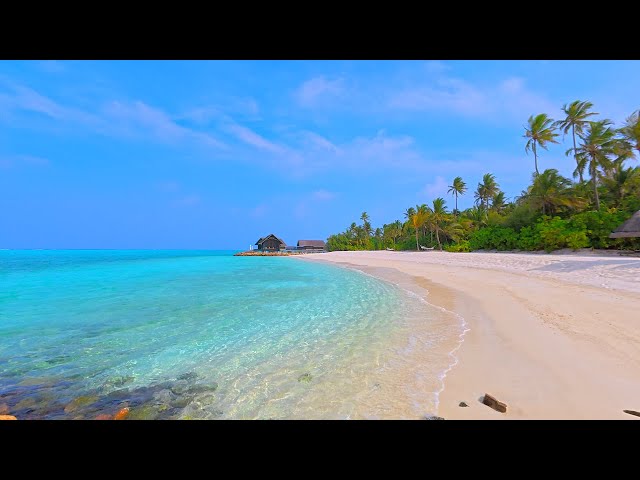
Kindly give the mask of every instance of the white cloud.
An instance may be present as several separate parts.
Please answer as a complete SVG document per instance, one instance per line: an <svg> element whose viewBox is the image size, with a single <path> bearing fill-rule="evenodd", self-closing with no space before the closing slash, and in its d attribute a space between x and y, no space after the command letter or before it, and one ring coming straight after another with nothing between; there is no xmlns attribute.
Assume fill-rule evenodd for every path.
<svg viewBox="0 0 640 480"><path fill-rule="evenodd" d="M312 107L317 105L323 100L331 99L342 95L345 91L344 80L340 78L333 80L328 79L324 76L318 76L305 82L296 90L295 95L299 105L305 107Z"/></svg>
<svg viewBox="0 0 640 480"><path fill-rule="evenodd" d="M205 145L225 150L227 146L207 133L196 131L177 124L166 112L148 105L141 101L137 101L132 103L112 102L107 105L104 111L107 117L118 120L120 129L124 127L130 132L148 134L162 141L174 142L184 140L196 140Z"/></svg>
<svg viewBox="0 0 640 480"><path fill-rule="evenodd" d="M235 123L230 123L225 127L229 132L245 143L259 149L268 151L272 153L279 154L285 153L285 148L270 141L254 132L248 128Z"/></svg>
<svg viewBox="0 0 640 480"><path fill-rule="evenodd" d="M553 116L553 112L559 111L559 106L554 104L548 99L542 95L534 92L528 89L525 84L525 79L518 77L510 77L501 82L495 94L495 100L498 104L496 108L510 113L512 117L522 119L524 123L529 116L545 112Z"/></svg>
<svg viewBox="0 0 640 480"><path fill-rule="evenodd" d="M10 82L6 82L13 91L13 95L4 95L4 103L8 108L29 111L41 114L56 120L83 124L88 125L95 125L99 123L99 119L96 115L88 113L76 108L64 106L28 87Z"/></svg>
<svg viewBox="0 0 640 480"><path fill-rule="evenodd" d="M437 176L433 182L426 185L419 193L421 195L425 195L430 198L444 197L447 193L448 187L448 182L441 176Z"/></svg>
<svg viewBox="0 0 640 480"><path fill-rule="evenodd" d="M509 77L493 85L477 85L459 78L444 76L439 76L434 80L424 79L417 85L405 88L399 91L390 92L387 106L393 110L426 111L433 111L458 114L469 117L490 117L495 120L506 116L509 123L516 119L526 119L530 115L546 111L550 113L559 109L549 99L527 87L524 79L517 77Z"/></svg>
<svg viewBox="0 0 640 480"><path fill-rule="evenodd" d="M316 133L309 131L303 131L301 134L305 146L312 148L316 148L338 154L342 152L339 148L324 137Z"/></svg>
<svg viewBox="0 0 640 480"><path fill-rule="evenodd" d="M227 149L226 145L208 133L184 127L175 122L168 113L140 101L130 102L111 101L101 108L96 108L97 113L90 113L75 107L64 105L28 87L0 78L0 82L6 85L13 92L8 94L0 94L0 119L9 120L9 112L35 112L55 121L54 127L58 129L64 126L74 129L83 128L109 137L150 137L163 142L194 141L198 144L217 149Z"/></svg>
<svg viewBox="0 0 640 480"><path fill-rule="evenodd" d="M488 111L487 99L485 94L472 85L458 79L444 78L439 80L433 85L423 85L407 89L391 95L388 106L395 109L416 110L445 110L467 115L477 115Z"/></svg>

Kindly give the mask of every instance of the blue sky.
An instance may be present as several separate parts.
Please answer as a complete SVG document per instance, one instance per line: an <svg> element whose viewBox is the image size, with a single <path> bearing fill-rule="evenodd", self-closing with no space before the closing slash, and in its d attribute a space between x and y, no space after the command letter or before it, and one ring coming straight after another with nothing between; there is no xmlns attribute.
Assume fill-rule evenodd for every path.
<svg viewBox="0 0 640 480"><path fill-rule="evenodd" d="M523 127L529 115L544 112L558 119L561 105L576 99L593 101L596 111L618 123L639 107L639 61L44 61L0 61L0 248L244 248L271 231L293 245L298 239L324 238L347 227L366 209L375 227L399 219L406 208L443 195L452 209L454 200L445 193L452 178L460 174L472 191L484 173L492 172L509 199L521 193L533 172L533 157L524 153ZM540 153L540 169L555 167L570 177L573 160L564 156L571 139ZM461 209L473 205L471 192L459 200Z"/></svg>

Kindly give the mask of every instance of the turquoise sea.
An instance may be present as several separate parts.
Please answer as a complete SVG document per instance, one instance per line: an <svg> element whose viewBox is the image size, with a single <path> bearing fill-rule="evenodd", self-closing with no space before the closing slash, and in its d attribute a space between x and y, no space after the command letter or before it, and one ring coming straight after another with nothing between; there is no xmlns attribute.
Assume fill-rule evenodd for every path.
<svg viewBox="0 0 640 480"><path fill-rule="evenodd" d="M286 257L233 257L231 251L67 250L0 250L0 407L19 418L58 419L112 415L124 407L130 407L129 418L150 419L404 418L415 418L435 411L443 372L451 364L449 341L461 327L440 314L414 294L400 287L354 270Z"/></svg>

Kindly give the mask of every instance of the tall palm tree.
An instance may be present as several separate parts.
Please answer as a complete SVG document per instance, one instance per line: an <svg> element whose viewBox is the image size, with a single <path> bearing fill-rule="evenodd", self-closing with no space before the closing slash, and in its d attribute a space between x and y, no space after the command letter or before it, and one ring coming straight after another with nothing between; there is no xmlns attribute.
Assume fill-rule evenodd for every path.
<svg viewBox="0 0 640 480"><path fill-rule="evenodd" d="M588 112L594 105L590 102L576 100L572 103L563 105L562 110L566 115L564 119L556 122L557 127L562 130L565 135L571 130L573 142L573 149L569 149L566 153L567 157L572 150L577 165L578 161L576 151L576 133L581 136L588 121L588 117L599 114L596 112ZM583 174L582 170L578 170L581 184L583 181Z"/></svg>
<svg viewBox="0 0 640 480"><path fill-rule="evenodd" d="M371 230L370 218L367 213L368 212L363 212L360 218L363 222L363 227L362 227L365 237L364 242L368 243L370 238Z"/></svg>
<svg viewBox="0 0 640 480"><path fill-rule="evenodd" d="M493 174L488 173L484 175L481 183L479 183L476 191L474 195L478 203L482 204L486 210L489 208L489 199L493 198L499 191L499 184L497 183Z"/></svg>
<svg viewBox="0 0 640 480"><path fill-rule="evenodd" d="M570 179L564 177L559 174L557 169L547 169L539 175L534 175L532 184L524 194L522 198L535 210L541 210L543 215L554 215L560 207L576 208L584 205L584 201L581 197L577 196L571 187L572 183Z"/></svg>
<svg viewBox="0 0 640 480"><path fill-rule="evenodd" d="M411 225L412 225L415 231L416 244L416 248L419 252L419 241L418 237L420 228L424 225L427 219L427 214L423 211L416 211L410 218Z"/></svg>
<svg viewBox="0 0 640 480"><path fill-rule="evenodd" d="M416 212L421 213L424 215L425 221L423 224L422 229L422 233L426 238L426 229L427 225L429 222L430 207L426 204L422 204L420 205L416 205L415 210Z"/></svg>
<svg viewBox="0 0 640 480"><path fill-rule="evenodd" d="M626 120L624 126L620 130L620 132L626 140L630 142L640 155L640 109L630 115Z"/></svg>
<svg viewBox="0 0 640 480"><path fill-rule="evenodd" d="M536 175L539 175L537 159L537 145L547 150L547 143L560 143L554 138L559 135L555 132L554 121L545 114L543 113L538 115L529 117L528 122L528 126L525 127L525 133L524 137L529 139L525 147L525 152L533 151L534 155Z"/></svg>
<svg viewBox="0 0 640 480"><path fill-rule="evenodd" d="M436 235L436 239L440 250L442 250L442 247L439 234L443 229L446 218L447 217L446 202L443 198L439 197L433 200L433 206L431 216L431 221L435 231Z"/></svg>
<svg viewBox="0 0 640 480"><path fill-rule="evenodd" d="M591 177L594 194L594 198L596 210L600 210L600 202L598 192L598 168L606 169L611 168L612 161L609 157L615 153L617 146L617 140L608 120L603 121L589 122L585 135L582 138L582 143L577 148L577 154L579 161L584 163L588 167Z"/></svg>
<svg viewBox="0 0 640 480"><path fill-rule="evenodd" d="M460 176L453 179L452 185L450 185L447 193L453 194L455 197L455 208L456 216L458 213L458 204L457 206L458 195L462 195L466 192L467 188L465 183Z"/></svg>

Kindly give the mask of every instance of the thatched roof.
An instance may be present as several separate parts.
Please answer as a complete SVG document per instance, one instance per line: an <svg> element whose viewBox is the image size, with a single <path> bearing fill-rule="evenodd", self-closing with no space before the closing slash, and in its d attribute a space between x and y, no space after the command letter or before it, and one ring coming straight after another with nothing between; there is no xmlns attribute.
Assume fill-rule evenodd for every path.
<svg viewBox="0 0 640 480"><path fill-rule="evenodd" d="M634 215L615 230L608 236L611 238L638 237L640 237L640 209Z"/></svg>
<svg viewBox="0 0 640 480"><path fill-rule="evenodd" d="M256 245L258 245L270 238L273 238L280 242L281 244L286 246L286 243L281 239L273 234L269 234L269 235L260 238L255 244Z"/></svg>
<svg viewBox="0 0 640 480"><path fill-rule="evenodd" d="M299 247L307 247L320 248L324 248L326 243L322 240L298 240L297 245Z"/></svg>

